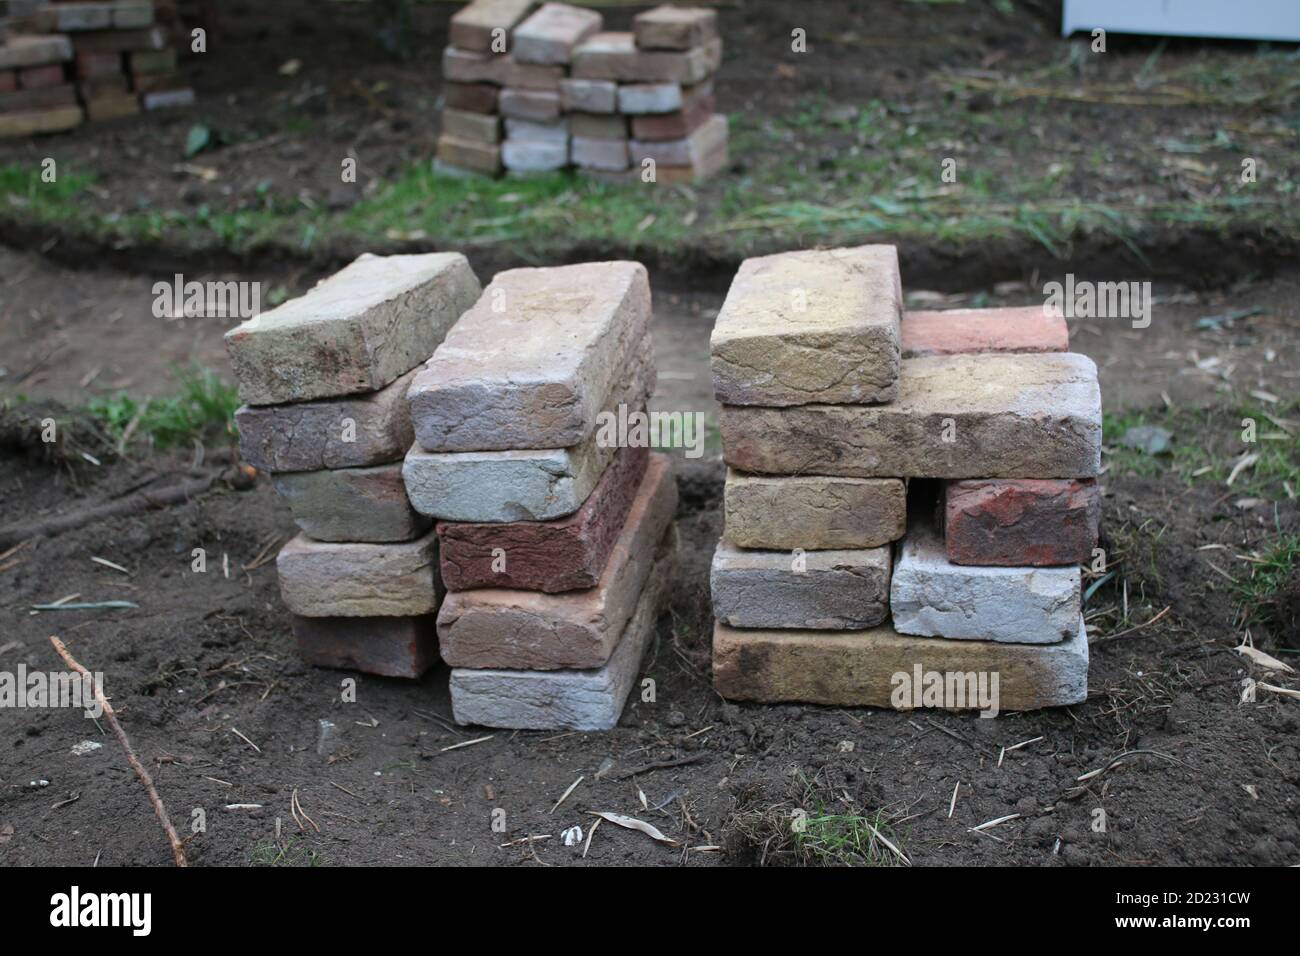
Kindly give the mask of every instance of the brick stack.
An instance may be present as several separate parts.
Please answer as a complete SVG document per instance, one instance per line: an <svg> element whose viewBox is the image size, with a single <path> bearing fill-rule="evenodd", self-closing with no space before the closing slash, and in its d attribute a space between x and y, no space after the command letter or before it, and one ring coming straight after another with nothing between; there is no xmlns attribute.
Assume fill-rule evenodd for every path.
<svg viewBox="0 0 1300 956"><path fill-rule="evenodd" d="M189 105L195 101L193 91L178 72L172 35L156 20L159 12L174 23L174 5L159 1L157 12L152 0L105 0L101 2L75 2L71 0L22 4L9 0L8 5L21 15L14 18L17 31L0 48L0 137L70 129L86 119L97 121L132 115L144 110Z"/></svg>
<svg viewBox="0 0 1300 956"><path fill-rule="evenodd" d="M1079 562L1089 559L1097 535L1101 413L1096 368L1085 356L1068 354L1065 322L1038 309L902 314L898 262L893 246L869 246L755 258L743 263L717 321L710 346L727 473L724 535L713 562L714 685L727 699L881 706L898 705L899 675L997 673L1001 709L1022 710L1079 702L1086 696L1088 649L1082 619ZM936 706L978 706L941 699Z"/></svg>
<svg viewBox="0 0 1300 956"><path fill-rule="evenodd" d="M518 269L499 273L411 383L409 398L416 439L403 467L407 491L416 511L438 519L441 570L448 594L437 619L441 656L449 666L453 714L459 723L529 729L604 729L616 725L662 609L674 568L676 490L669 459L640 447L624 447L601 425L605 415L644 410L657 380L650 333L651 303L646 270L635 262L604 262L543 269Z"/></svg>
<svg viewBox="0 0 1300 956"><path fill-rule="evenodd" d="M438 150L439 168L497 174L503 169L520 175L573 167L603 177L636 179L652 160L657 182L690 182L720 171L728 162L728 125L725 117L714 112L712 79L721 62L722 47L713 10L663 6L636 16L632 32L602 32L603 18L595 11L549 2L533 12L530 0L474 0L452 18L449 48L444 53L445 104Z"/></svg>
<svg viewBox="0 0 1300 956"><path fill-rule="evenodd" d="M247 321L225 335L243 406L236 413L242 456L258 469L269 472L302 531L282 548L277 559L282 598L294 616L294 628L302 658L318 666L344 667L387 676L417 677L438 660L434 617L442 596L432 522L411 510L402 479L402 459L414 436L406 393L418 366L429 357L458 318L479 297L480 285L462 254L364 256L301 297Z"/></svg>

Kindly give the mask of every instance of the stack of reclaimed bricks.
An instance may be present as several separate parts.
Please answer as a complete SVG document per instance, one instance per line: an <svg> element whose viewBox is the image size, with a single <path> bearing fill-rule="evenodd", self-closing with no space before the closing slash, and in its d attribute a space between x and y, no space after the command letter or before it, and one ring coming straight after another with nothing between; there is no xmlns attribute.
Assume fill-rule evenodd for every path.
<svg viewBox="0 0 1300 956"><path fill-rule="evenodd" d="M0 47L0 136L18 136L71 129L84 120L99 121L137 114L142 108L151 109L190 105L194 102L194 93L177 70L175 50L168 32L156 22L155 4L149 0L107 0L100 2L21 3L8 0L15 32ZM160 9L168 16L175 10L171 3L161 3Z"/></svg>
<svg viewBox="0 0 1300 956"><path fill-rule="evenodd" d="M650 327L651 301L646 269L635 262L599 262L553 268L509 270L498 274L411 383L409 394L415 440L403 467L407 492L417 512L436 518L442 577L448 592L436 622L442 659L449 665L453 715L458 722L507 728L598 730L616 726L668 593L677 554L673 520L677 494L669 458L623 442L607 422L644 410L657 382Z"/></svg>
<svg viewBox="0 0 1300 956"><path fill-rule="evenodd" d="M277 560L282 598L292 613L301 657L318 666L343 667L386 676L418 677L438 661L435 618L442 594L432 522L411 510L402 479L402 460L414 437L406 394L418 366L429 358L453 324L479 297L481 286L463 255L448 253L360 258L301 297L251 319L226 334L226 343L244 405L236 414L243 459L272 476L302 532L282 547Z"/></svg>
<svg viewBox="0 0 1300 956"><path fill-rule="evenodd" d="M728 125L725 116L715 113L712 78L721 63L722 47L713 10L665 6L636 15L631 32L604 32L600 13L560 3L545 3L533 13L533 0L474 0L451 18L450 45L444 53L445 102L437 156L438 168L496 174L504 170L521 174L555 171L571 165L602 178L637 180L653 164L655 182L690 182L716 173L728 163Z"/></svg>
<svg viewBox="0 0 1300 956"><path fill-rule="evenodd" d="M1098 533L1101 412L1096 367L1087 357L1069 353L1065 320L1040 308L903 314L899 261L891 245L788 253L745 261L718 316L710 347L726 464L725 529L712 566L714 684L723 697L736 700L808 702L833 705L983 707L977 700L921 699L919 682L943 688L950 675L996 675L1001 710L1024 710L1080 702L1087 694L1088 643L1081 613L1081 562L1090 560ZM909 681L917 696L896 694Z"/></svg>

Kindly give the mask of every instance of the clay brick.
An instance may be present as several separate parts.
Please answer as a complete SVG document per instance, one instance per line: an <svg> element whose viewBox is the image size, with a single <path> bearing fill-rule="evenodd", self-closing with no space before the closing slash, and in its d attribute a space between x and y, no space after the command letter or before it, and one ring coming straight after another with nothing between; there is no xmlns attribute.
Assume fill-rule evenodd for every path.
<svg viewBox="0 0 1300 956"><path fill-rule="evenodd" d="M445 135L439 137L437 145L437 161L452 166L496 176L501 170L501 147L497 144L487 144Z"/></svg>
<svg viewBox="0 0 1300 956"><path fill-rule="evenodd" d="M17 71L19 88L28 90L48 88L63 85L65 81L64 70L62 64L53 64L45 66L25 68Z"/></svg>
<svg viewBox="0 0 1300 956"><path fill-rule="evenodd" d="M559 119L561 115L561 99L559 91L547 90L503 89L500 94L499 111L504 116L519 119L541 121L551 121Z"/></svg>
<svg viewBox="0 0 1300 956"><path fill-rule="evenodd" d="M52 7L55 18L55 28L61 32L110 29L113 24L113 8L111 4L103 2L85 3L60 3Z"/></svg>
<svg viewBox="0 0 1300 956"><path fill-rule="evenodd" d="M134 94L106 90L97 93L94 98L88 99L85 104L86 117L89 122L103 122L138 115L140 111L140 103Z"/></svg>
<svg viewBox="0 0 1300 956"><path fill-rule="evenodd" d="M711 95L698 100L686 109L661 115L632 116L632 135L636 140L645 141L670 140L688 138L713 116L714 99Z"/></svg>
<svg viewBox="0 0 1300 956"><path fill-rule="evenodd" d="M998 352L1006 353L1059 352L1068 351L1068 328L1064 318L1054 312L1049 315L1039 306L1020 308L995 308L905 312L902 319L902 343L904 357L966 353Z"/></svg>
<svg viewBox="0 0 1300 956"><path fill-rule="evenodd" d="M70 83L59 86L33 90L20 90L10 93L0 93L0 114L6 114L36 112L77 105L76 89Z"/></svg>
<svg viewBox="0 0 1300 956"><path fill-rule="evenodd" d="M300 534L284 545L276 559L282 600L292 613L307 617L419 616L437 611L443 592L437 571L437 534L432 531L410 542L376 544L319 542Z"/></svg>
<svg viewBox="0 0 1300 956"><path fill-rule="evenodd" d="M580 79L563 79L560 85L562 107L565 112L612 113L617 110L618 84L612 81Z"/></svg>
<svg viewBox="0 0 1300 956"><path fill-rule="evenodd" d="M8 93L17 90L17 78L16 71L10 70L0 71L0 93Z"/></svg>
<svg viewBox="0 0 1300 956"><path fill-rule="evenodd" d="M948 560L961 565L1043 566L1076 564L1090 561L1098 539L1101 506L1100 491L1095 479L1070 480L989 479L948 482L945 493L945 543Z"/></svg>
<svg viewBox="0 0 1300 956"><path fill-rule="evenodd" d="M906 489L902 480L890 478L853 478L807 475L776 477L749 475L729 469L725 485L725 538L738 547L765 549L803 549L807 550L876 548L901 538L906 529Z"/></svg>
<svg viewBox="0 0 1300 956"><path fill-rule="evenodd" d="M702 82L716 72L721 60L722 49L721 40L715 39L687 51L649 51L637 49L632 33L604 32L596 34L575 49L572 61L571 75L576 78L601 79L630 83L673 83L692 85Z"/></svg>
<svg viewBox="0 0 1300 956"><path fill-rule="evenodd" d="M436 632L436 615L427 614L413 617L325 617L309 618L292 614L291 619L300 658L310 666L353 670L384 677L418 678L439 662Z"/></svg>
<svg viewBox="0 0 1300 956"><path fill-rule="evenodd" d="M567 151L569 136L568 117L546 121L539 121L507 117L504 121L507 139L523 143L539 144Z"/></svg>
<svg viewBox="0 0 1300 956"><path fill-rule="evenodd" d="M577 45L600 30L603 24L603 16L597 12L560 3L545 3L515 29L512 41L512 52L518 62L538 64L568 64Z"/></svg>
<svg viewBox="0 0 1300 956"><path fill-rule="evenodd" d="M681 167L693 167L720 149L725 149L729 136L727 117L720 114L712 114L697 128L685 138L673 140L631 140L629 146L635 162L639 163L648 158L660 166Z"/></svg>
<svg viewBox="0 0 1300 956"><path fill-rule="evenodd" d="M686 50L706 44L718 37L716 11L709 9L663 5L638 14L633 19L633 29L636 45L643 49Z"/></svg>
<svg viewBox="0 0 1300 956"><path fill-rule="evenodd" d="M10 37L7 43L0 45L0 70L17 69L70 61L73 57L73 48L67 36L57 35L15 35Z"/></svg>
<svg viewBox="0 0 1300 956"><path fill-rule="evenodd" d="M73 34L72 40L73 48L78 54L84 52L107 52L160 51L168 48L169 44L165 29L156 26L137 30L110 30L87 32Z"/></svg>
<svg viewBox="0 0 1300 956"><path fill-rule="evenodd" d="M699 182L723 172L730 164L728 145L724 139L703 155L696 158L688 166L657 165L655 182L662 185L689 184ZM643 166L642 160L637 160L638 168Z"/></svg>
<svg viewBox="0 0 1300 956"><path fill-rule="evenodd" d="M177 54L174 48L139 51L129 53L127 57L130 72L134 74L155 74L174 73L177 69ZM117 54L79 54L79 60L82 55L91 56L117 56Z"/></svg>
<svg viewBox="0 0 1300 956"><path fill-rule="evenodd" d="M497 587L556 593L595 587L633 502L649 461L649 451L643 448L622 448L580 509L566 518L547 522L476 523L440 522L438 528L442 577L449 591Z"/></svg>
<svg viewBox="0 0 1300 956"><path fill-rule="evenodd" d="M616 171L627 170L629 163L629 158L627 141L618 139L596 139L574 136L571 142L571 158L573 163L579 167Z"/></svg>
<svg viewBox="0 0 1300 956"><path fill-rule="evenodd" d="M20 112L0 112L0 138L23 137L41 133L57 132L71 129L81 124L85 116L80 106L73 105Z"/></svg>
<svg viewBox="0 0 1300 956"><path fill-rule="evenodd" d="M501 125L499 117L491 115L457 110L448 108L443 110L441 117L443 135L454 139L487 145L494 145L500 142L501 134Z"/></svg>
<svg viewBox="0 0 1300 956"><path fill-rule="evenodd" d="M567 116L571 133L574 137L589 140L613 140L621 142L625 153L627 149L628 123L627 118L617 114L602 114L572 113Z"/></svg>
<svg viewBox="0 0 1300 956"><path fill-rule="evenodd" d="M511 55L476 53L449 47L443 53L443 74L445 80L463 83L490 83L505 87L558 90L564 75L564 67L556 65L526 64L517 63Z"/></svg>
<svg viewBox="0 0 1300 956"><path fill-rule="evenodd" d="M296 524L306 534L317 541L378 543L405 541L421 536L430 529L432 521L411 509L401 476L402 462L368 467L277 474L273 477L276 490L289 504Z"/></svg>
<svg viewBox="0 0 1300 956"><path fill-rule="evenodd" d="M500 88L488 83L459 83L445 82L443 88L444 102L446 108L482 114L492 114L496 112Z"/></svg>
<svg viewBox="0 0 1300 956"><path fill-rule="evenodd" d="M78 77L83 78L122 75L123 71L122 58L120 54L114 53L81 53L76 56L76 71Z"/></svg>
<svg viewBox="0 0 1300 956"><path fill-rule="evenodd" d="M535 5L535 0L474 0L464 6L451 17L449 28L449 40L452 46L468 51L489 52L492 48L494 30L504 30L507 36L524 18Z"/></svg>

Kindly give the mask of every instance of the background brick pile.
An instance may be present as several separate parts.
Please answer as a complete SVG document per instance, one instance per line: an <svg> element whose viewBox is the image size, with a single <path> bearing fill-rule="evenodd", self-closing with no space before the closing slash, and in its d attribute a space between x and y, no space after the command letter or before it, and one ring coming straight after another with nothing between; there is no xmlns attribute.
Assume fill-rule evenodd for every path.
<svg viewBox="0 0 1300 956"><path fill-rule="evenodd" d="M725 116L715 113L712 78L721 63L722 47L713 10L664 6L635 16L632 32L603 32L603 18L597 11L549 2L534 11L534 0L474 0L452 17L450 41L443 60L445 98L437 156L438 168L490 174L545 172L572 166L602 178L637 179L653 160L656 181L689 183L719 171L728 163L728 126Z"/></svg>
<svg viewBox="0 0 1300 956"><path fill-rule="evenodd" d="M726 463L725 532L712 564L715 687L727 699L895 706L896 674L997 673L1001 708L1021 710L1080 702L1086 697L1088 650L1082 614L1080 562L1090 561L1098 535L1101 414L1096 368L1087 357L1068 353L1065 321L1038 308L904 314L897 256L892 245L787 253L744 262L712 332L712 366Z"/></svg>
<svg viewBox="0 0 1300 956"><path fill-rule="evenodd" d="M177 71L176 36L180 28L174 0L108 0L104 2L0 0L0 134L4 138L71 129L85 120L98 121L133 115L141 110L191 105L194 101L193 91Z"/></svg>

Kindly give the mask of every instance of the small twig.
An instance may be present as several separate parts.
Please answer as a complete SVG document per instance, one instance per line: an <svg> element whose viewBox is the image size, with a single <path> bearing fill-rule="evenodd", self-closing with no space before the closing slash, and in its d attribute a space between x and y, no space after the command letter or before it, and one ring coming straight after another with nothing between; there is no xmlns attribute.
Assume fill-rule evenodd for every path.
<svg viewBox="0 0 1300 956"><path fill-rule="evenodd" d="M137 758L128 738L118 722L111 706L89 671L72 658L64 644L56 636L51 636L50 640L55 650L68 666L80 674L84 683L89 686L104 716L125 752L128 762L145 788L150 801L171 846L176 866L186 868L187 862L182 844L168 817L166 810L148 772Z"/></svg>
<svg viewBox="0 0 1300 956"><path fill-rule="evenodd" d="M1172 605L1166 607L1144 623L1134 626L1113 634L1101 636L1089 642L1094 645L1113 640L1139 630L1157 622L1165 616L1171 609Z"/></svg>
<svg viewBox="0 0 1300 956"><path fill-rule="evenodd" d="M567 788L555 804L550 812L553 814L559 807L572 793L585 778L585 775L581 775Z"/></svg>

